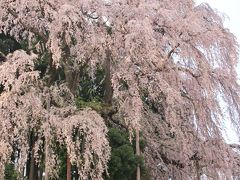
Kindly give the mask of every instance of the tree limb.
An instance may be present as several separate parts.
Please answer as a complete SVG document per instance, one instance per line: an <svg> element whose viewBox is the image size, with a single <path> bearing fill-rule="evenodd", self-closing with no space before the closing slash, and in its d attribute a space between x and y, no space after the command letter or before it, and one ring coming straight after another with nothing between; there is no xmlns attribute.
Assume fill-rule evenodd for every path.
<svg viewBox="0 0 240 180"><path fill-rule="evenodd" d="M0 62L4 62L6 59L6 57L4 53L0 51Z"/></svg>
<svg viewBox="0 0 240 180"><path fill-rule="evenodd" d="M240 150L240 145L238 144L229 144L230 147L233 148Z"/></svg>
<svg viewBox="0 0 240 180"><path fill-rule="evenodd" d="M167 59L169 59L175 51L180 45L179 43L171 50L170 51L167 56Z"/></svg>
<svg viewBox="0 0 240 180"><path fill-rule="evenodd" d="M37 29L33 27L26 25L20 18L19 20L20 24L26 29L34 33L35 34L36 34L41 37L44 42L47 42L48 41L48 37L42 32L41 32ZM18 14L13 10L9 8L8 7L8 11L13 17L18 18Z"/></svg>

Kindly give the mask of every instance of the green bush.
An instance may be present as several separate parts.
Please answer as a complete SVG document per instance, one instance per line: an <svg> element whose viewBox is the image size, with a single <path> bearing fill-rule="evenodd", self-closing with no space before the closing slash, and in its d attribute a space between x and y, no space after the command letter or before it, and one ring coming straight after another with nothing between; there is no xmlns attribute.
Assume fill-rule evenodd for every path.
<svg viewBox="0 0 240 180"><path fill-rule="evenodd" d="M7 164L6 163L5 170L5 175L4 180L17 180L18 175L16 170L14 169L14 165L11 163Z"/></svg>
<svg viewBox="0 0 240 180"><path fill-rule="evenodd" d="M141 156L137 156L135 153L135 143L130 144L128 133L119 129L114 128L110 128L108 134L108 136L111 148L112 148L111 153L111 158L108 165L108 170L109 176L105 176L105 180L130 180L135 179L136 171L138 163L139 164L142 171L142 176L146 171L144 165L143 157Z"/></svg>
<svg viewBox="0 0 240 180"><path fill-rule="evenodd" d="M78 108L85 108L89 107L98 112L101 112L104 106L104 104L96 99L90 100L92 101L87 101L80 97L79 96L76 100L76 104Z"/></svg>

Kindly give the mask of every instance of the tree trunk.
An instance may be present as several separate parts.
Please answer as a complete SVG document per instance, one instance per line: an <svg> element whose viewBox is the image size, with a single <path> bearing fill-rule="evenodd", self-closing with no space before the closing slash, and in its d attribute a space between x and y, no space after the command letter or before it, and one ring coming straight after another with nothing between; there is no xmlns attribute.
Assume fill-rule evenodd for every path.
<svg viewBox="0 0 240 180"><path fill-rule="evenodd" d="M30 135L29 146L30 144L30 151L28 157L29 155L28 166L29 166L28 169L27 176L29 179L30 180L37 180L38 178L37 174L38 168L35 162L34 153L34 149L36 138L34 135L34 131L32 131Z"/></svg>
<svg viewBox="0 0 240 180"><path fill-rule="evenodd" d="M104 67L105 73L104 90L104 102L107 104L111 105L112 101L113 89L112 90L111 77L111 53L109 49L107 50L106 51L106 58Z"/></svg>
<svg viewBox="0 0 240 180"><path fill-rule="evenodd" d="M35 162L34 154L34 150L32 148L31 158L30 163L30 167L29 180L38 180L38 168Z"/></svg>
<svg viewBox="0 0 240 180"><path fill-rule="evenodd" d="M67 180L71 180L71 164L69 156L67 156Z"/></svg>
<svg viewBox="0 0 240 180"><path fill-rule="evenodd" d="M136 131L136 155L139 156L140 156L140 152L139 137L139 128L137 128ZM138 163L137 168L136 180L140 180L140 167Z"/></svg>
<svg viewBox="0 0 240 180"><path fill-rule="evenodd" d="M25 172L24 175L25 176L28 178L30 173L30 167L31 161L30 154L29 152L28 158L26 163L26 167L24 171Z"/></svg>
<svg viewBox="0 0 240 180"><path fill-rule="evenodd" d="M46 164L48 157L48 140L46 140L45 145L45 176L44 180L49 180L49 175L48 171L47 162Z"/></svg>
<svg viewBox="0 0 240 180"><path fill-rule="evenodd" d="M79 73L75 70L76 71L72 70L72 66L74 66L68 63L64 63L64 69L65 79L67 83L67 85L73 95L76 96L78 94L78 90L77 92L78 88L76 87L78 87L79 79Z"/></svg>
<svg viewBox="0 0 240 180"><path fill-rule="evenodd" d="M39 168L38 173L38 179L41 180L42 180L43 171L42 168Z"/></svg>
<svg viewBox="0 0 240 180"><path fill-rule="evenodd" d="M66 36L65 38L66 33L64 31L63 36L63 48L62 50L64 51L63 60L63 65L65 77L65 79L67 83L67 85L73 95L76 96L78 93L77 89L79 80L79 74L78 69L74 69L74 65L69 58L70 58L70 48L67 43L66 40Z"/></svg>
<svg viewBox="0 0 240 180"><path fill-rule="evenodd" d="M197 176L197 180L201 180L201 175L200 171L199 162L198 160L194 161L196 162L196 166Z"/></svg>
<svg viewBox="0 0 240 180"><path fill-rule="evenodd" d="M48 180L49 178L48 167L47 162L49 154L49 143L47 137L45 137L45 176L44 180ZM47 102L46 108L48 112L48 116L49 116L50 108L50 102L51 100L49 94L46 100L46 104Z"/></svg>

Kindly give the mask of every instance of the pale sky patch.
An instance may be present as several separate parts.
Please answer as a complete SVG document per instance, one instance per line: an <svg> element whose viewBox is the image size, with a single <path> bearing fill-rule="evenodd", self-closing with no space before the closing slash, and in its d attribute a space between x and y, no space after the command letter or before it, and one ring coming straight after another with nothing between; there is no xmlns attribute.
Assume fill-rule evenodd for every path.
<svg viewBox="0 0 240 180"><path fill-rule="evenodd" d="M229 28L232 33L238 38L238 42L240 42L240 11L239 9L240 5L240 1L238 0L226 0L228 1L222 0L196 0L196 3L199 4L205 2L207 2L213 9L217 9L219 12L223 13L226 17L224 24L227 28Z"/></svg>

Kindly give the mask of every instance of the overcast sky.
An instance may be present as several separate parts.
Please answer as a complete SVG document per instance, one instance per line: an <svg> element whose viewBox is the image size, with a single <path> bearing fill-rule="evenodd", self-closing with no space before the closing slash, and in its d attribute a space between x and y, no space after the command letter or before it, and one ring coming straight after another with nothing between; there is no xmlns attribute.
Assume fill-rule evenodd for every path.
<svg viewBox="0 0 240 180"><path fill-rule="evenodd" d="M196 0L196 3L199 4L203 2L206 2L211 5L212 8L216 9L221 12L225 14L230 18L225 18L225 26L230 29L231 32L234 33L240 43L240 11L239 9L240 5L240 1L238 0Z"/></svg>
<svg viewBox="0 0 240 180"><path fill-rule="evenodd" d="M205 2L206 2L214 9L218 9L216 10L224 14L224 16L226 16L224 24L237 38L238 40L239 45L240 43L240 0L196 0L194 1L198 4ZM225 119L225 123L224 121L223 123L227 130L227 133L224 135L227 142L232 143L239 143L239 141L236 134L233 130L230 121ZM240 62L237 68L238 75L240 78ZM240 60L240 58L239 57L239 62Z"/></svg>

